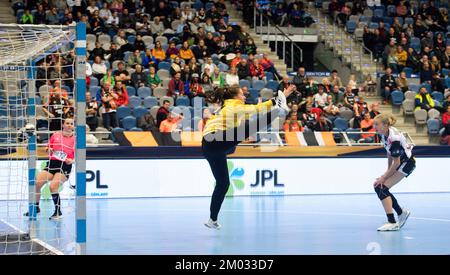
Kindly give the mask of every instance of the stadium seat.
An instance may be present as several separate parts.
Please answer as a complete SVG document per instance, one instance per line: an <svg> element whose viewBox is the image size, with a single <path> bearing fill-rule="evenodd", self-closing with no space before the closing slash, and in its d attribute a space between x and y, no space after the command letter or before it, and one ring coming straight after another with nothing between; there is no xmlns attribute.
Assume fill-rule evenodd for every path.
<svg viewBox="0 0 450 275"><path fill-rule="evenodd" d="M262 80L254 80L252 83L252 88L258 90L258 91L264 88L265 86L265 82Z"/></svg>
<svg viewBox="0 0 450 275"><path fill-rule="evenodd" d="M420 109L414 111L414 115L416 124L422 125L427 123L427 115L428 115L426 110Z"/></svg>
<svg viewBox="0 0 450 275"><path fill-rule="evenodd" d="M130 108L127 106L119 106L117 109L117 117L119 120L127 116L130 116L131 114L131 108Z"/></svg>
<svg viewBox="0 0 450 275"><path fill-rule="evenodd" d="M139 87L137 91L137 95L141 98L143 99L147 97L152 95L151 93L151 89L148 87Z"/></svg>
<svg viewBox="0 0 450 275"><path fill-rule="evenodd" d="M131 86L126 86L127 92L129 97L130 96L136 96L137 94L136 95L136 91L135 87Z"/></svg>
<svg viewBox="0 0 450 275"><path fill-rule="evenodd" d="M414 114L415 107L415 103L414 99L405 99L402 104L403 110L404 115L410 115Z"/></svg>
<svg viewBox="0 0 450 275"><path fill-rule="evenodd" d="M188 97L186 96L178 96L176 100L176 104L174 105L179 106L188 106L190 105L190 101Z"/></svg>
<svg viewBox="0 0 450 275"><path fill-rule="evenodd" d="M128 106L132 109L136 108L137 107L141 106L141 98L136 96L130 96L129 98L129 102Z"/></svg>
<svg viewBox="0 0 450 275"><path fill-rule="evenodd" d="M136 119L138 119L142 117L143 116L148 113L148 109L142 106L140 106L138 107L133 110L133 114Z"/></svg>
<svg viewBox="0 0 450 275"><path fill-rule="evenodd" d="M334 123L334 127L338 129L340 130L338 131L345 131L348 127L348 121L346 119L340 118L339 117L335 119Z"/></svg>
<svg viewBox="0 0 450 275"><path fill-rule="evenodd" d="M439 133L440 127L440 121L438 119L434 118L431 118L427 120L427 122L428 134L432 135L437 134Z"/></svg>
<svg viewBox="0 0 450 275"><path fill-rule="evenodd" d="M392 104L395 106L401 106L403 102L404 98L404 94L400 91L396 90L392 92L391 95Z"/></svg>
<svg viewBox="0 0 450 275"><path fill-rule="evenodd" d="M171 64L169 62L161 61L163 62L159 62L158 65L158 70L162 70L161 69L165 70L170 71Z"/></svg>
<svg viewBox="0 0 450 275"><path fill-rule="evenodd" d="M245 87L250 88L251 84L250 86L250 81L249 81L245 79L241 79L239 82L239 86L241 87Z"/></svg>
<svg viewBox="0 0 450 275"><path fill-rule="evenodd" d="M437 110L433 108L429 110L428 113L428 118L430 118L439 119L440 115L440 112Z"/></svg>
<svg viewBox="0 0 450 275"><path fill-rule="evenodd" d="M266 85L266 88L273 90L271 91L276 91L278 89L279 83L277 81L273 80L272 81L268 81Z"/></svg>
<svg viewBox="0 0 450 275"><path fill-rule="evenodd" d="M444 99L444 95L441 92L435 91L436 92L432 92L431 95L433 99L439 101L441 103L442 103Z"/></svg>
<svg viewBox="0 0 450 275"><path fill-rule="evenodd" d="M130 130L135 127L136 127L136 118L133 116L125 116L121 121L122 125L125 130Z"/></svg>

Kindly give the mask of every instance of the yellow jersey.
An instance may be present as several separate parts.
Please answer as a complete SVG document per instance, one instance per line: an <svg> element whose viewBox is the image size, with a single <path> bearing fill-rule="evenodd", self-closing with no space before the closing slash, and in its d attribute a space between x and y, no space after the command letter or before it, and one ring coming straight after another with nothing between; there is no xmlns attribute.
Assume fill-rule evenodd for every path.
<svg viewBox="0 0 450 275"><path fill-rule="evenodd" d="M273 105L273 100L269 100L265 102L254 105L252 104L244 104L241 100L237 99L228 99L224 101L222 108L218 113L214 115L207 121L203 132L203 136L218 131L223 131L234 128L238 127L245 119L249 119L251 116L260 112L266 111L268 112Z"/></svg>

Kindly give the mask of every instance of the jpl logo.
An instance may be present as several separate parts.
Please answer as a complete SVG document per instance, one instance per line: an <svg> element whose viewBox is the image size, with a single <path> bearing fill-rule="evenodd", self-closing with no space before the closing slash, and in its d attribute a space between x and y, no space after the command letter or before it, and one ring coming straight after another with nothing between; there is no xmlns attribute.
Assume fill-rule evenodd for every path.
<svg viewBox="0 0 450 275"><path fill-rule="evenodd" d="M278 171L276 170L256 170L256 176L255 183L251 184L252 187L257 187L259 184L262 188L263 187L268 183L274 182L273 183L274 187L284 187L284 184L278 182Z"/></svg>
<svg viewBox="0 0 450 275"><path fill-rule="evenodd" d="M262 170L256 170L254 183L250 184L250 188L257 188L255 192L260 193L258 188L262 188L272 185L276 190L270 189L264 191L260 190L264 193L268 192L271 194L278 194L283 193L284 184L279 182L278 177L278 170L271 170L266 169ZM226 196L233 196L237 190L243 190L245 186L245 183L242 178L245 174L245 170L241 167L234 167L234 163L232 161L228 161L227 163L229 174L230 182L230 186L227 192Z"/></svg>

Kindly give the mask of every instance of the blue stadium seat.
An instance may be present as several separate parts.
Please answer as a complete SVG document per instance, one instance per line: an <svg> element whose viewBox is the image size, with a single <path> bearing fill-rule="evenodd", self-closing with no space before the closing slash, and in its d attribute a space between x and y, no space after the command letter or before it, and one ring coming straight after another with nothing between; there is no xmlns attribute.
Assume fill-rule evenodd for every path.
<svg viewBox="0 0 450 275"><path fill-rule="evenodd" d="M133 95L129 97L129 102L128 106L133 109L137 107L141 106L141 98Z"/></svg>
<svg viewBox="0 0 450 275"><path fill-rule="evenodd" d="M118 142L117 141L115 138L115 134L124 132L124 129L119 127L117 127L113 129L112 132L112 139L114 142Z"/></svg>
<svg viewBox="0 0 450 275"><path fill-rule="evenodd" d="M428 134L438 134L440 129L440 122L439 120L434 118L431 118L427 120Z"/></svg>
<svg viewBox="0 0 450 275"><path fill-rule="evenodd" d="M374 11L373 16L376 17L380 18L384 17L384 7L377 7Z"/></svg>
<svg viewBox="0 0 450 275"><path fill-rule="evenodd" d="M95 98L98 92L100 91L101 87L97 86L91 86L90 85L89 90L91 94L91 96Z"/></svg>
<svg viewBox="0 0 450 275"><path fill-rule="evenodd" d="M406 17L404 21L404 24L411 25L415 24L414 23L414 19L411 17Z"/></svg>
<svg viewBox="0 0 450 275"><path fill-rule="evenodd" d="M137 95L141 98L143 99L147 97L152 95L151 93L151 89L148 87L139 87L137 91Z"/></svg>
<svg viewBox="0 0 450 275"><path fill-rule="evenodd" d="M7 129L8 127L8 117L6 116L0 116L0 129Z"/></svg>
<svg viewBox="0 0 450 275"><path fill-rule="evenodd" d="M142 132L143 130L142 129L137 127L134 127L129 130L131 131L138 132Z"/></svg>
<svg viewBox="0 0 450 275"><path fill-rule="evenodd" d="M135 127L136 127L136 118L133 116L125 116L121 121L122 125L125 130L130 130Z"/></svg>
<svg viewBox="0 0 450 275"><path fill-rule="evenodd" d="M10 117L14 118L21 117L25 117L26 115L26 108L22 106L17 105L13 106L10 105L9 108Z"/></svg>
<svg viewBox="0 0 450 275"><path fill-rule="evenodd" d="M403 67L403 72L405 72L407 77L409 78L409 76L410 78L413 72L413 69L409 67L405 67L404 69Z"/></svg>
<svg viewBox="0 0 450 275"><path fill-rule="evenodd" d="M249 93L252 98L256 98L256 100L259 96L259 92L260 90L255 88L251 88L250 90L249 88Z"/></svg>
<svg viewBox="0 0 450 275"><path fill-rule="evenodd" d="M444 100L444 96L441 92L435 91L431 93L432 98L435 100L440 101L438 102L443 103Z"/></svg>
<svg viewBox="0 0 450 275"><path fill-rule="evenodd" d="M127 106L119 106L117 109L117 117L119 120L127 116L130 116L131 114L131 108L130 108Z"/></svg>
<svg viewBox="0 0 450 275"><path fill-rule="evenodd" d="M370 22L369 25L369 29L373 29L373 30L378 28L378 23L374 22Z"/></svg>
<svg viewBox="0 0 450 275"><path fill-rule="evenodd" d="M99 86L99 82L97 78L95 77L91 77L90 82L90 86Z"/></svg>
<svg viewBox="0 0 450 275"><path fill-rule="evenodd" d="M409 89L409 90L413 91L417 93L418 93L419 89L420 89L420 85L414 84L410 84L408 85Z"/></svg>
<svg viewBox="0 0 450 275"><path fill-rule="evenodd" d="M158 63L158 70L161 69L166 69L164 70L170 71L171 64L169 62L161 61L163 62Z"/></svg>
<svg viewBox="0 0 450 275"><path fill-rule="evenodd" d="M201 1L197 0L193 5L193 9L198 11L199 10L204 7L203 3Z"/></svg>
<svg viewBox="0 0 450 275"><path fill-rule="evenodd" d="M239 82L239 86L241 87L245 87L244 86L248 88L250 88L251 84L250 86L250 81L249 81L245 79L241 79Z"/></svg>
<svg viewBox="0 0 450 275"><path fill-rule="evenodd" d="M258 91L264 88L265 86L265 82L262 80L254 80L252 83L252 88L258 90Z"/></svg>
<svg viewBox="0 0 450 275"><path fill-rule="evenodd" d="M142 106L138 106L140 107L136 107L133 111L133 114L136 119L138 119L142 117L143 116L148 113L148 109Z"/></svg>
<svg viewBox="0 0 450 275"><path fill-rule="evenodd" d="M401 106L403 102L404 98L404 94L400 91L396 90L391 93L392 104L395 106Z"/></svg>
<svg viewBox="0 0 450 275"><path fill-rule="evenodd" d="M26 123L27 122L26 117L18 117L14 119L13 118L10 122L10 125L14 127L15 129L19 129L25 127Z"/></svg>
<svg viewBox="0 0 450 275"><path fill-rule="evenodd" d="M135 87L131 86L126 86L127 92L129 97L130 96L136 96L137 94L136 95L136 91Z"/></svg>
<svg viewBox="0 0 450 275"><path fill-rule="evenodd" d="M447 77L445 80L446 87L449 88L450 88L450 77Z"/></svg>
<svg viewBox="0 0 450 275"><path fill-rule="evenodd" d="M272 81L268 81L266 85L266 88L273 90L273 91L277 91L279 84L277 81L273 80Z"/></svg>
<svg viewBox="0 0 450 275"><path fill-rule="evenodd" d="M450 72L450 70L448 69L443 68L442 71L442 75L443 73L444 77L448 77Z"/></svg>
<svg viewBox="0 0 450 275"><path fill-rule="evenodd" d="M334 127L338 129L340 130L338 131L345 131L348 127L348 121L345 119L339 117L335 119L334 123Z"/></svg>
<svg viewBox="0 0 450 275"><path fill-rule="evenodd" d="M0 117L7 117L8 115L7 110L7 106L3 104L0 104Z"/></svg>
<svg viewBox="0 0 450 275"><path fill-rule="evenodd" d="M360 139L361 139L361 134L358 133L362 130L355 128L349 128L344 131L347 133L347 137L352 140L357 141Z"/></svg>
<svg viewBox="0 0 450 275"><path fill-rule="evenodd" d="M134 44L136 40L136 36L134 35L129 35L127 38L127 39L130 44Z"/></svg>
<svg viewBox="0 0 450 275"><path fill-rule="evenodd" d="M144 105L145 107L150 109L151 108L155 106L158 106L158 100L157 98L152 96L147 96L149 97L144 98Z"/></svg>
<svg viewBox="0 0 450 275"><path fill-rule="evenodd" d="M387 8L387 15L390 16L395 16L396 14L396 6L394 5L388 5Z"/></svg>
<svg viewBox="0 0 450 275"><path fill-rule="evenodd" d="M220 62L218 65L219 70L222 72L227 72L229 68L229 66L227 64Z"/></svg>
<svg viewBox="0 0 450 275"><path fill-rule="evenodd" d="M127 51L125 53L124 51L124 56L123 60L126 62L127 62L129 58L132 53L133 52Z"/></svg>
<svg viewBox="0 0 450 275"><path fill-rule="evenodd" d="M354 33L357 26L357 23L354 21L347 21L346 25L346 29L348 33L352 34Z"/></svg>
<svg viewBox="0 0 450 275"><path fill-rule="evenodd" d="M188 106L190 105L190 101L188 97L186 96L180 96L178 97L177 98L175 104L177 106Z"/></svg>

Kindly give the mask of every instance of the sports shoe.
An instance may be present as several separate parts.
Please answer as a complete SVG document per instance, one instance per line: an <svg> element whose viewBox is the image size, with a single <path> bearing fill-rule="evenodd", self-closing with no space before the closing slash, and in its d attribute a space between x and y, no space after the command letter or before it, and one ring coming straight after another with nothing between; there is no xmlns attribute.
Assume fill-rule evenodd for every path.
<svg viewBox="0 0 450 275"><path fill-rule="evenodd" d="M36 214L40 213L40 207L38 206L36 206L35 210L36 208ZM29 212L25 212L27 213L23 213L25 214L23 215L27 217L30 216Z"/></svg>
<svg viewBox="0 0 450 275"><path fill-rule="evenodd" d="M384 224L376 230L379 231L398 231L400 228L398 224L399 223L386 223Z"/></svg>
<svg viewBox="0 0 450 275"><path fill-rule="evenodd" d="M48 218L51 220L58 220L62 218L62 212L58 209L59 210L55 210L53 214L51 214L53 215Z"/></svg>
<svg viewBox="0 0 450 275"><path fill-rule="evenodd" d="M287 102L286 97L282 91L278 91L278 94L276 98L275 99L277 107L282 109L286 111L288 113L290 112L290 108L287 106Z"/></svg>
<svg viewBox="0 0 450 275"><path fill-rule="evenodd" d="M408 218L410 215L410 211L406 209L402 209L402 214L398 216L398 224L400 228L402 228L406 222Z"/></svg>
<svg viewBox="0 0 450 275"><path fill-rule="evenodd" d="M208 221L203 224L206 226L206 227L219 230L221 227L221 225L216 221L211 220L213 219L209 219Z"/></svg>

